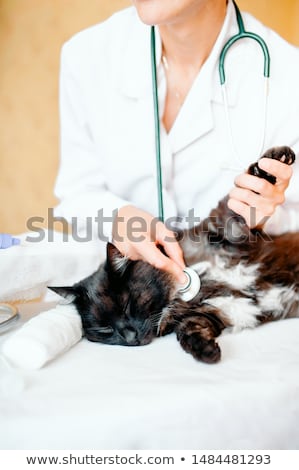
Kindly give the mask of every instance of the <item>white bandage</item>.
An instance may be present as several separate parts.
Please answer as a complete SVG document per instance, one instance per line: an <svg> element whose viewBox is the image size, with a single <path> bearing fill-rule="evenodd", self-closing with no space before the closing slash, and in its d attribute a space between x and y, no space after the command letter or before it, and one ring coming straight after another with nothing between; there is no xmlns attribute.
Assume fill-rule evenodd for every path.
<svg viewBox="0 0 299 470"><path fill-rule="evenodd" d="M74 305L70 304L67 305L58 305L54 308L45 312L41 313L27 322L18 330L9 337L3 345L2 350L3 355L15 366L28 369L38 369L47 363L68 350L82 338L82 324L81 319Z"/></svg>

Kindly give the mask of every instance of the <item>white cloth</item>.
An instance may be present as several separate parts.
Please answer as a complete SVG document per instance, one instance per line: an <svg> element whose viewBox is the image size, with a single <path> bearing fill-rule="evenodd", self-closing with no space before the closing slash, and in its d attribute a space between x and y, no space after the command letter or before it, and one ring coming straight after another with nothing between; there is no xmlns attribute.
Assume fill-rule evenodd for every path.
<svg viewBox="0 0 299 470"><path fill-rule="evenodd" d="M219 340L222 350L222 361L214 365L199 363L183 351L173 334L157 339L147 346L139 347L108 346L83 339L66 353L39 371L25 371L14 369L0 375L0 441L2 449L217 449L299 449L299 373L299 350L298 346L299 322L298 318L266 324L258 328L234 334L221 335ZM28 317L50 307L46 304L26 304L21 307L22 318ZM0 336L0 345L9 336L8 332Z"/></svg>
<svg viewBox="0 0 299 470"><path fill-rule="evenodd" d="M77 34L65 44L62 51L60 91L61 135L61 162L55 193L61 201L55 213L68 219L76 217L80 232L85 230L88 216L93 222L94 236L98 230L108 236L111 232L111 221L104 222L104 229L95 219L99 210L104 209L104 216L111 217L113 210L129 202L157 216L155 170L155 145L150 60L150 28L142 23L133 7L116 14L106 21ZM225 64L229 107L234 137L240 158L240 170L232 171L223 169L231 164L233 155L227 130L218 71L218 60L220 51L227 39L237 32L236 14L233 5L229 0L225 22L209 57L201 69L169 134L161 128L161 141L165 214L166 218L178 216L185 217L192 208L201 220L232 187L235 176L258 158L263 120L263 55L257 42L248 40L238 41L229 52ZM299 157L299 89L298 85L299 67L299 51L245 12L243 16L246 29L262 36L267 43L271 57L271 73L265 149L280 145L290 145ZM299 166L298 160L291 184L287 191L287 198L269 227L272 232L299 228L298 206ZM161 41L157 32L157 53L160 110L162 114L165 98L165 79L161 60Z"/></svg>
<svg viewBox="0 0 299 470"><path fill-rule="evenodd" d="M0 302L29 300L44 295L47 291L47 286L71 285L95 271L100 263L104 258L104 246L96 241L82 242L76 241L68 234L68 241L63 241L63 233L43 231L43 240L37 241L37 237L42 238L34 232L21 235L22 244L5 250L0 250Z"/></svg>
<svg viewBox="0 0 299 470"><path fill-rule="evenodd" d="M38 369L67 351L74 345L79 342L82 337L82 324L81 319L74 305L71 304L67 305L59 305L45 312L39 314L27 322L4 342L2 352L12 365L22 368L29 369Z"/></svg>

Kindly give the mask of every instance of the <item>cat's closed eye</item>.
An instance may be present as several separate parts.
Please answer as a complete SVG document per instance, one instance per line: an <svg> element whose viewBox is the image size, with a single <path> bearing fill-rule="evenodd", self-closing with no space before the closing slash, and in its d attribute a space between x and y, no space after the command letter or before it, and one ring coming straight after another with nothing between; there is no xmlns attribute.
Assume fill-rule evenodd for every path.
<svg viewBox="0 0 299 470"><path fill-rule="evenodd" d="M93 327L89 328L89 331L93 333L105 334L106 335L113 334L114 332L114 330L112 326L104 326L102 327Z"/></svg>

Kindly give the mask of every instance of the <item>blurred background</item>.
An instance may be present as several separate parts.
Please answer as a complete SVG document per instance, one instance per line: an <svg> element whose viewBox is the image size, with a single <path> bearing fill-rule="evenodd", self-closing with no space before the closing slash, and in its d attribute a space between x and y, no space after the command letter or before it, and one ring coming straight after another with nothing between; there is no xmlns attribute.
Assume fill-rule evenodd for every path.
<svg viewBox="0 0 299 470"><path fill-rule="evenodd" d="M131 4L130 0L0 0L0 182L0 232L20 233L27 231L26 224L29 217L34 216L47 217L47 209L56 205L53 188L58 168L59 154L58 86L60 52L62 44L76 32L88 26L102 21L114 12ZM299 46L299 0L237 0L241 9L249 11L292 43Z"/></svg>

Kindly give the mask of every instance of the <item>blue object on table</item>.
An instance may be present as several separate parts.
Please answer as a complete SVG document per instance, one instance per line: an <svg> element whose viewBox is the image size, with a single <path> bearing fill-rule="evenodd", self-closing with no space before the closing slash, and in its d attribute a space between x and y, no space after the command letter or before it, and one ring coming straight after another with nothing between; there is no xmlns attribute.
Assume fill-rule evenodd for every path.
<svg viewBox="0 0 299 470"><path fill-rule="evenodd" d="M20 243L20 239L14 237L8 234L3 233L1 234L0 232L0 249L4 249L12 247L10 246L19 245Z"/></svg>

